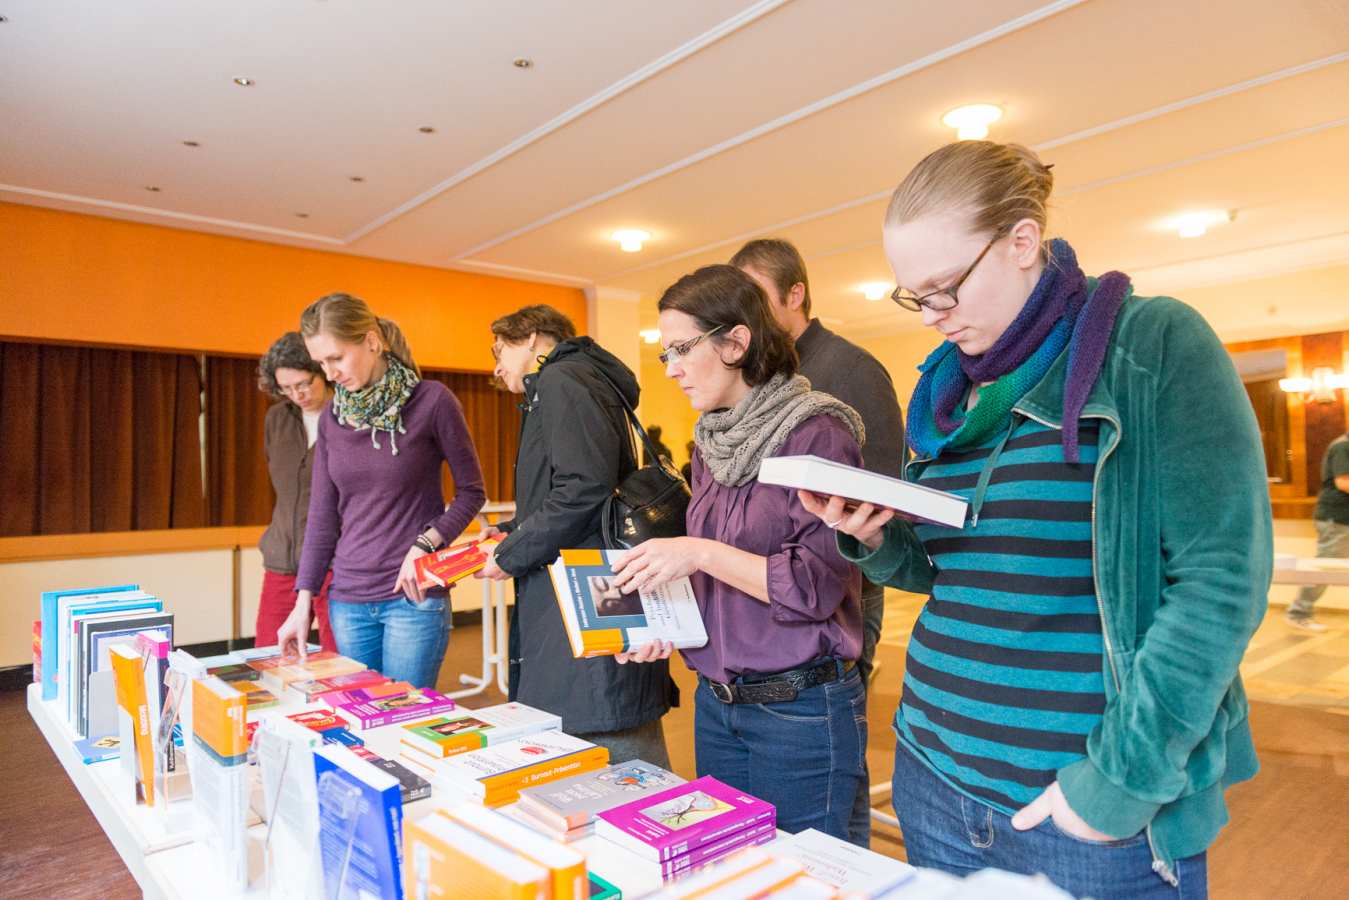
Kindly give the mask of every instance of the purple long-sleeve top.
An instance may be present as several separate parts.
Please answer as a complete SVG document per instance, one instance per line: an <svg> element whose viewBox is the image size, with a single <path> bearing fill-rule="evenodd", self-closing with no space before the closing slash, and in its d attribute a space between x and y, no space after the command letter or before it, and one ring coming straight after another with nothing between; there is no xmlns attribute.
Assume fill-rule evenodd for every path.
<svg viewBox="0 0 1349 900"><path fill-rule="evenodd" d="M417 535L433 525L448 542L461 535L484 504L485 493L479 461L459 402L443 384L425 379L417 384L401 412L406 433L396 434L398 454L392 454L388 432L378 433L379 449L373 447L370 431L339 425L329 404L321 417L314 456L309 509L296 587L317 592L330 565L333 573L330 595L348 603L387 600L398 595L395 585L402 562ZM456 486L453 502L446 508L441 487L441 461L447 461Z"/></svg>
<svg viewBox="0 0 1349 900"><path fill-rule="evenodd" d="M702 572L695 572L691 580L710 640L704 647L681 651L688 664L705 677L724 683L746 673L773 673L788 670L823 657L857 660L861 649L860 573L837 552L834 531L804 509L794 490L753 481L735 488L716 483L695 449L692 467L692 498L686 517L688 535L712 539L767 558L767 604ZM850 431L835 417L820 414L800 423L773 456L810 454L854 466L861 466L861 452Z"/></svg>

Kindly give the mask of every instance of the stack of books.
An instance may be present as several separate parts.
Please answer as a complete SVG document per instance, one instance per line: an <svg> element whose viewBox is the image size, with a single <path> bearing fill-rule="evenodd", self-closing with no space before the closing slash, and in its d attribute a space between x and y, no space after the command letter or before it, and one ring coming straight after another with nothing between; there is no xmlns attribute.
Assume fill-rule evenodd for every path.
<svg viewBox="0 0 1349 900"><path fill-rule="evenodd" d="M667 880L715 862L738 850L772 841L776 833L776 810L772 804L726 785L710 776L700 778L598 813L595 824L596 834L633 852Z"/></svg>
<svg viewBox="0 0 1349 900"><path fill-rule="evenodd" d="M717 865L709 867L693 876L666 886L661 892L654 896L659 900L691 900L695 898L779 898L795 900L830 900L837 897L858 895L840 895L832 885L810 875L799 861L774 857L758 848L751 848L734 854Z"/></svg>
<svg viewBox="0 0 1349 900"><path fill-rule="evenodd" d="M574 850L552 841L482 806L467 804L442 810L407 824L403 889L407 897L455 896L574 900L592 897L584 856Z"/></svg>
<svg viewBox="0 0 1349 900"><path fill-rule="evenodd" d="M348 674L291 683L288 689L296 700L305 703L315 702L319 696L326 693L361 688L366 688L381 684L387 684L391 681L381 674L371 669L364 669Z"/></svg>
<svg viewBox="0 0 1349 900"><path fill-rule="evenodd" d="M415 688L406 692L384 696L370 696L364 699L338 705L333 708L333 714L346 722L351 729L356 732L422 719L455 710L455 701L433 690Z"/></svg>
<svg viewBox="0 0 1349 900"><path fill-rule="evenodd" d="M787 835L767 846L766 851L775 858L798 861L808 874L832 886L840 893L852 896L880 897L898 889L915 878L916 870L908 864L879 854L814 829L808 829L793 835Z"/></svg>
<svg viewBox="0 0 1349 900"><path fill-rule="evenodd" d="M267 657L249 661L248 665L261 671L261 685L279 696L283 695L292 684L346 675L365 670L365 664L329 651L321 651L309 655L304 659L280 657Z"/></svg>
<svg viewBox="0 0 1349 900"><path fill-rule="evenodd" d="M593 834L596 814L636 799L654 794L685 783L684 779L673 773L638 759L542 785L522 789L518 803L506 813L556 840L569 843Z"/></svg>
<svg viewBox="0 0 1349 900"><path fill-rule="evenodd" d="M544 731L561 731L561 717L519 703L511 702L475 710L455 710L449 714L407 723L402 727L401 742L405 749L402 754L440 759Z"/></svg>
<svg viewBox="0 0 1349 900"><path fill-rule="evenodd" d="M420 759L405 754L400 758L429 780L438 789L494 808L516 801L521 789L602 768L608 763L608 749L558 731L544 731L523 738L437 760L421 755Z"/></svg>
<svg viewBox="0 0 1349 900"><path fill-rule="evenodd" d="M415 688L407 681L385 681L367 684L361 687L350 687L342 689L331 689L312 696L308 702L317 702L334 711L337 707L410 692ZM306 682L305 685L315 685L340 679L324 679L319 682Z"/></svg>

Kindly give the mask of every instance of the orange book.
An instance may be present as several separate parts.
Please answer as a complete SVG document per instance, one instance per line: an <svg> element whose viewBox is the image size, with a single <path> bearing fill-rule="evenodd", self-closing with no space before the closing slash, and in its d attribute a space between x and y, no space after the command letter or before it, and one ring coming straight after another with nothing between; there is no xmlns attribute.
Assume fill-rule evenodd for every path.
<svg viewBox="0 0 1349 900"><path fill-rule="evenodd" d="M465 804L452 809L441 809L436 812L471 830L543 868L549 873L552 900L586 900L589 895L586 860L582 854L492 810L473 804Z"/></svg>
<svg viewBox="0 0 1349 900"><path fill-rule="evenodd" d="M480 900L543 900L550 897L550 876L547 870L508 848L504 848L466 827L439 815L429 815L417 820L404 820L403 893L405 897L431 900L470 897Z"/></svg>
<svg viewBox="0 0 1349 900"><path fill-rule="evenodd" d="M245 764L247 760L248 743L246 723L247 698L244 694L217 678L211 677L192 682L193 718L193 733L197 744L205 749L223 765L229 766Z"/></svg>
<svg viewBox="0 0 1349 900"><path fill-rule="evenodd" d="M447 587L484 568L492 550L500 543L494 539L482 539L457 544L419 558L414 563L419 586L424 589L435 587Z"/></svg>
<svg viewBox="0 0 1349 900"><path fill-rule="evenodd" d="M608 751L604 748L573 755L566 758L539 763L511 773L506 773L484 782L485 792L484 805L494 808L518 800L520 789L604 768L609 764Z"/></svg>
<svg viewBox="0 0 1349 900"><path fill-rule="evenodd" d="M135 756L136 781L145 802L152 806L154 802L154 749L150 729L148 700L146 693L141 656L133 648L124 646L112 646L110 656L114 675L116 696L119 707L130 716L134 738L134 748L122 747L123 753L133 749Z"/></svg>

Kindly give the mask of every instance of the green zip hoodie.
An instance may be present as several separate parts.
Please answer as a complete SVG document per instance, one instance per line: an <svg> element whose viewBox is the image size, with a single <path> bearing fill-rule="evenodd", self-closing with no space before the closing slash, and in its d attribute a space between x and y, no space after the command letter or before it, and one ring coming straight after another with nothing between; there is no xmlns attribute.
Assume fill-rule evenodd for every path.
<svg viewBox="0 0 1349 900"><path fill-rule="evenodd" d="M1263 618L1272 571L1272 523L1262 448L1254 414L1230 359L1216 335L1197 312L1172 298L1128 298L1119 314L1105 360L1081 417L1100 420L1100 458L1096 470L1092 504L1094 577L1106 648L1104 666L1107 703L1103 718L1088 737L1086 758L1060 769L1057 777L1071 808L1096 830L1124 837L1147 829L1156 872L1171 882L1174 861L1206 850L1228 818L1223 792L1228 786L1253 777L1258 768L1238 667L1250 638ZM873 581L918 593L929 593L935 571L910 524L894 520L886 526L884 543L874 552L840 533L839 550ZM1045 425L1061 429L1067 351L1014 410ZM929 459L911 461L904 476L915 481Z"/></svg>

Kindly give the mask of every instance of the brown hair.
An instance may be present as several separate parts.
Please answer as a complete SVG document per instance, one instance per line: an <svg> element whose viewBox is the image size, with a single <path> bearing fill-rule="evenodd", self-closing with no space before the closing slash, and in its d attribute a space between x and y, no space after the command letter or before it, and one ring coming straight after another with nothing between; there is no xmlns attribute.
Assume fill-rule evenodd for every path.
<svg viewBox="0 0 1349 900"><path fill-rule="evenodd" d="M804 260L795 246L786 240L775 238L753 240L743 246L730 260L730 265L742 269L750 266L773 282L784 301L794 284L801 283L805 292L801 310L809 319L811 306L810 289Z"/></svg>
<svg viewBox="0 0 1349 900"><path fill-rule="evenodd" d="M659 311L676 310L691 316L703 332L719 329L709 340L718 345L724 344L727 333L739 325L745 325L752 334L746 353L732 367L740 370L746 382L751 386L763 384L778 374L794 375L798 370L798 358L792 339L774 318L766 294L757 282L735 265L721 264L703 267L681 278L664 292L658 303Z"/></svg>
<svg viewBox="0 0 1349 900"><path fill-rule="evenodd" d="M1038 223L1043 234L1047 227L1048 200L1053 186L1052 166L1045 165L1035 152L1019 144L1003 144L987 141L962 141L946 145L928 155L912 169L892 195L885 217L885 226L903 224L933 212L967 209L970 213L973 232L999 236L1008 233L1019 220L1031 219Z"/></svg>
<svg viewBox="0 0 1349 900"><path fill-rule="evenodd" d="M321 366L311 358L299 332L290 331L285 333L273 343L265 355L260 359L258 369L258 385L260 390L276 397L285 397L277 384L275 376L277 369L286 368L308 372L314 375L323 375Z"/></svg>
<svg viewBox="0 0 1349 900"><path fill-rule="evenodd" d="M379 336L384 349L421 377L421 371L400 328L394 321L376 316L364 300L346 293L333 293L316 300L301 314L300 331L305 338L321 333L326 333L346 343L360 343L371 330Z"/></svg>
<svg viewBox="0 0 1349 900"><path fill-rule="evenodd" d="M573 322L565 315L549 305L531 305L497 319L491 324L490 329L495 336L510 343L517 343L528 339L531 334L539 334L547 336L559 343L577 336Z"/></svg>

